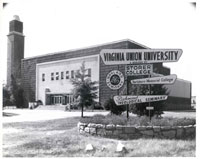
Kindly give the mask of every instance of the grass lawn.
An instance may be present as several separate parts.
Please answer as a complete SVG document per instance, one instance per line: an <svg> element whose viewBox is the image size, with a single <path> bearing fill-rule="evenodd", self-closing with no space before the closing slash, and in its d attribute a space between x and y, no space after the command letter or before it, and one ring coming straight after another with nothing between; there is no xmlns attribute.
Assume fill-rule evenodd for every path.
<svg viewBox="0 0 200 159"><path fill-rule="evenodd" d="M78 117L72 117L74 118L69 118L35 122L6 123L3 124L3 157L87 157L91 156L100 157L141 157L153 157L157 156L172 157L195 157L196 144L195 140L173 140L149 139L127 140L129 141L121 140L127 149L127 153L123 153L115 152L119 140L89 136L85 136L79 135L77 128L77 124L80 118ZM90 143L95 147L95 151L91 152L86 152L85 149L86 145ZM106 149L102 151L102 146Z"/></svg>

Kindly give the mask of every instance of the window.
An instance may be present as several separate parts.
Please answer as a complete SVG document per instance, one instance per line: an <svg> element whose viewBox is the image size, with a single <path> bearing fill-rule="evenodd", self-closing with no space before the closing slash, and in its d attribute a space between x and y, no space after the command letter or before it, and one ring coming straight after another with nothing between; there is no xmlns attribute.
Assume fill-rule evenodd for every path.
<svg viewBox="0 0 200 159"><path fill-rule="evenodd" d="M56 72L56 80L59 80L59 72Z"/></svg>
<svg viewBox="0 0 200 159"><path fill-rule="evenodd" d="M69 71L66 71L66 79L69 79Z"/></svg>
<svg viewBox="0 0 200 159"><path fill-rule="evenodd" d="M42 77L42 81L45 81L45 74L43 72Z"/></svg>
<svg viewBox="0 0 200 159"><path fill-rule="evenodd" d="M64 79L64 72L61 72L61 79Z"/></svg>
<svg viewBox="0 0 200 159"><path fill-rule="evenodd" d="M91 77L91 69L92 68L88 69L88 77Z"/></svg>
<svg viewBox="0 0 200 159"><path fill-rule="evenodd" d="M77 70L76 72L76 76L77 78L80 73L80 70Z"/></svg>
<svg viewBox="0 0 200 159"><path fill-rule="evenodd" d="M74 78L74 70L71 70L71 78Z"/></svg>
<svg viewBox="0 0 200 159"><path fill-rule="evenodd" d="M54 78L54 73L51 73L51 79L53 82Z"/></svg>

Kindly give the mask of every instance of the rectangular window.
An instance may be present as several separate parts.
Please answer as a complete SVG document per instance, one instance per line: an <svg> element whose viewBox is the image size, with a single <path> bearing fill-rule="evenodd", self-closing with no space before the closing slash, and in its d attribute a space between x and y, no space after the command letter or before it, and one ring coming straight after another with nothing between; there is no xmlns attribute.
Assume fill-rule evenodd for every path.
<svg viewBox="0 0 200 159"><path fill-rule="evenodd" d="M56 80L59 80L59 72L56 72Z"/></svg>
<svg viewBox="0 0 200 159"><path fill-rule="evenodd" d="M61 79L64 79L64 72L61 72Z"/></svg>
<svg viewBox="0 0 200 159"><path fill-rule="evenodd" d="M69 71L66 71L66 79L69 79Z"/></svg>
<svg viewBox="0 0 200 159"><path fill-rule="evenodd" d="M88 77L91 77L91 68L89 68L88 71Z"/></svg>
<svg viewBox="0 0 200 159"><path fill-rule="evenodd" d="M71 78L74 78L74 70L71 70Z"/></svg>
<svg viewBox="0 0 200 159"><path fill-rule="evenodd" d="M51 79L53 82L54 78L54 73L51 73Z"/></svg>
<svg viewBox="0 0 200 159"><path fill-rule="evenodd" d="M51 104L55 104L54 101L54 96L51 96Z"/></svg>
<svg viewBox="0 0 200 159"><path fill-rule="evenodd" d="M42 81L45 81L45 74L43 72L42 77Z"/></svg>
<svg viewBox="0 0 200 159"><path fill-rule="evenodd" d="M77 70L76 72L76 76L77 78L80 73L80 70Z"/></svg>

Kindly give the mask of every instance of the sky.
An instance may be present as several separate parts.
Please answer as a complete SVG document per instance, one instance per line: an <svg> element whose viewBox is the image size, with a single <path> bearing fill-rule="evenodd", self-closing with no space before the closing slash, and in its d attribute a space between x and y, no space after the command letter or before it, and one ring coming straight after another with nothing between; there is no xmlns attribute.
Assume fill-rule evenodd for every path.
<svg viewBox="0 0 200 159"><path fill-rule="evenodd" d="M9 21L13 20L13 15L18 15L23 23L24 24L25 46L25 58L34 56L43 55L49 53L76 49L126 39L130 39L147 47L157 49L170 49L179 48L183 50L183 54L178 62L163 64L171 69L171 74L176 74L178 78L193 82L192 83L192 95L197 96L199 85L197 76L199 59L198 58L198 46L197 41L198 33L197 28L199 27L198 20L198 10L188 1L183 0L181 1L176 0L170 1L161 1L151 0L147 1L131 0L47 0L38 1L40 0L12 0L6 5L2 11L1 18L1 56L0 54L1 63L2 81L6 82L6 69L7 47L7 37L9 30Z"/></svg>

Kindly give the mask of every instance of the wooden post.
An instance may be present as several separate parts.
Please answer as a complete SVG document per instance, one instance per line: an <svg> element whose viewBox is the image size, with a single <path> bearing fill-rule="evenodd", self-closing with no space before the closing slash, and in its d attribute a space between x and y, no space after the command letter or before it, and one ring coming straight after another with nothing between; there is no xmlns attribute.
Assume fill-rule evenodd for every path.
<svg viewBox="0 0 200 159"><path fill-rule="evenodd" d="M81 104L81 116L83 119L83 104Z"/></svg>

